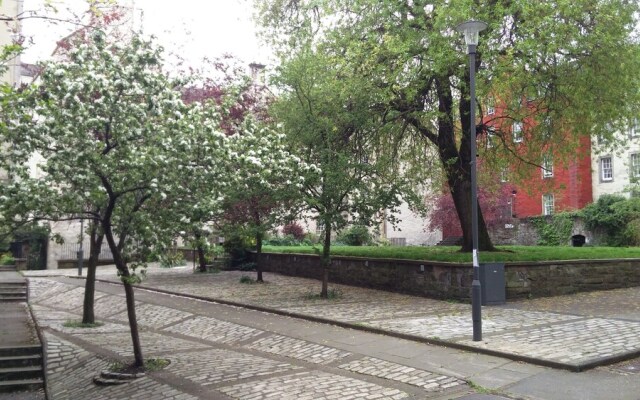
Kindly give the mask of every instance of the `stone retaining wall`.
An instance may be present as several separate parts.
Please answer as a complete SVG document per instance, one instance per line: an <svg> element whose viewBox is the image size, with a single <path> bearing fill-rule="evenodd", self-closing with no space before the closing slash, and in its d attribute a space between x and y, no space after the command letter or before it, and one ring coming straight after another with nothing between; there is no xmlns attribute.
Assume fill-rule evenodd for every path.
<svg viewBox="0 0 640 400"><path fill-rule="evenodd" d="M68 259L66 260L57 260L57 269L69 269L78 267L78 259ZM110 265L114 264L114 260L99 260L97 264L99 266L106 265ZM88 263L89 259L84 259L83 264L83 268L87 268Z"/></svg>
<svg viewBox="0 0 640 400"><path fill-rule="evenodd" d="M472 280L472 267L468 264L389 259L371 259L355 257L333 257L330 275L330 282L345 284L437 298L470 299L470 291ZM509 263L505 264L506 295L508 299L551 296L588 291L640 286L640 259L624 259L620 260L593 260L541 262L525 262ZM262 261L262 267L264 271L321 280L322 272L318 255L264 253Z"/></svg>

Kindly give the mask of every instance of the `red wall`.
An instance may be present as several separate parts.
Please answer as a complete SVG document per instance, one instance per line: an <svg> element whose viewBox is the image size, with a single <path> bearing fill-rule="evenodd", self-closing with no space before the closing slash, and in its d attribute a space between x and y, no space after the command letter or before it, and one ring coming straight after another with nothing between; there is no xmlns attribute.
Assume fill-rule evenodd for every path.
<svg viewBox="0 0 640 400"><path fill-rule="evenodd" d="M517 218L542 215L542 196L547 193L554 193L555 203L554 212L577 210L592 202L591 158L590 151L590 140L587 136L580 140L579 155L577 159L564 164L557 162L553 164L553 178L542 178L542 172L534 173L534 177L526 182L516 185L516 194L514 202L514 213Z"/></svg>

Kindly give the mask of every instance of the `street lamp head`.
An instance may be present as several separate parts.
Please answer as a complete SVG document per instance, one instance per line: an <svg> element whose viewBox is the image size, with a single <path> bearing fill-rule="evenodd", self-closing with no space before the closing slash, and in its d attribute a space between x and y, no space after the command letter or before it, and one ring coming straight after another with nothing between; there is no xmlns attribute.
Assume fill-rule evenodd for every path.
<svg viewBox="0 0 640 400"><path fill-rule="evenodd" d="M455 29L459 32L463 33L464 35L467 46L477 46L479 39L479 32L487 28L487 24L481 21L472 20L459 24Z"/></svg>

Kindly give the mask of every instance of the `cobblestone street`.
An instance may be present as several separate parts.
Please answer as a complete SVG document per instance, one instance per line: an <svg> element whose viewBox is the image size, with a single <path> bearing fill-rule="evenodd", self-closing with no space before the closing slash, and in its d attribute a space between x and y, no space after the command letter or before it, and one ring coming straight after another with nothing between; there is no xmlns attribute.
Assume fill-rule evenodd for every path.
<svg viewBox="0 0 640 400"><path fill-rule="evenodd" d="M189 268L179 270L162 270L149 276L142 286L151 288L268 308L330 321L338 321L431 340L445 341L473 348L485 349L526 359L540 360L543 364L575 369L589 368L592 364L607 360L640 355L640 309L635 305L622 309L616 304L629 304L593 300L598 294L586 293L570 296L553 297L559 302L547 299L509 303L503 306L483 307L483 341L474 343L471 339L472 326L470 305L442 301L341 285L330 285L340 295L335 299L324 302L311 295L319 291L319 282L312 280L266 273L266 285L243 285L238 281L244 273L235 271L216 274L193 274ZM623 297L638 298L639 289L620 289L605 293L618 299ZM596 310L602 317L594 319L588 307L580 306L581 301L597 304ZM607 318L607 306L611 315L624 314L623 318Z"/></svg>
<svg viewBox="0 0 640 400"><path fill-rule="evenodd" d="M100 399L134 398L142 390L151 394L139 398L186 399L423 399L468 398L478 388L491 394L486 398L579 399L607 399L611 384L623 389L616 398L637 400L640 384L633 360L579 374L545 368L493 356L473 353L247 309L221 303L137 289L135 298L145 358L167 358L170 366L124 386L98 388L90 380L114 361L131 360L132 352L121 285L99 282L96 294L96 317L105 325L89 329L63 327L64 321L81 319L83 279L30 277L30 303L47 341L49 383L53 399L95 398ZM321 285L316 281L265 273L266 284L240 284L241 271L194 275L190 268L170 269L152 268L142 287L258 307L350 324L355 328L369 327L420 338L448 341L466 346L571 366L637 353L640 349L640 315L633 309L617 310L624 318L605 318L605 308L600 304L598 317L578 313L580 299L559 298L558 307L551 308L548 298L483 308L484 341L471 342L470 305L331 284L339 296L323 301L315 296ZM100 269L98 278L118 283L112 268ZM544 391L558 384L566 385L565 391ZM612 291L614 297L624 296L623 291ZM577 389L581 396L565 395ZM627 289L633 297L639 289Z"/></svg>
<svg viewBox="0 0 640 400"><path fill-rule="evenodd" d="M182 302L180 307L170 307L139 300L137 304L143 349L147 358L165 358L171 361L168 367L125 385L105 387L94 386L91 379L115 361L123 362L132 358L129 332L124 320L126 316L116 305L124 302L124 296L115 293L121 288L114 285L99 285L112 293L98 290L96 304L110 304L115 307L96 307L98 318L106 324L96 328L66 328L63 322L81 319L81 287L47 278L32 279L31 300L35 316L44 331L48 357L47 372L52 399L122 399L126 398L161 399L341 399L413 399L458 397L472 392L462 378L407 366L276 333L188 311L188 304L195 301ZM150 295L171 302L171 295ZM78 286L84 282L76 279Z"/></svg>

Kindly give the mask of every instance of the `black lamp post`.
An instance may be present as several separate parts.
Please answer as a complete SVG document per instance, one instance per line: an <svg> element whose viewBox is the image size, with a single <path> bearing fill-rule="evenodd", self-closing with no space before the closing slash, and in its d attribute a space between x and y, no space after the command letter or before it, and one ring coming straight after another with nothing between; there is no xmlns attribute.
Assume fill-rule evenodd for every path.
<svg viewBox="0 0 640 400"><path fill-rule="evenodd" d="M476 145L476 133L475 110L476 106L475 85L475 73L476 51L480 31L484 30L487 26L485 22L471 20L463 23L457 26L456 30L464 34L465 40L468 50L470 70L470 123L471 155L470 163L471 165L471 195L472 217L473 264L472 301L473 341L482 341L481 297L481 290L479 265L478 242L478 207L477 184Z"/></svg>
<svg viewBox="0 0 640 400"><path fill-rule="evenodd" d="M78 276L82 276L83 264L84 256L83 252L84 226L83 224L84 220L82 219L79 221L81 222L80 231L79 245L79 249L77 252L77 260Z"/></svg>

